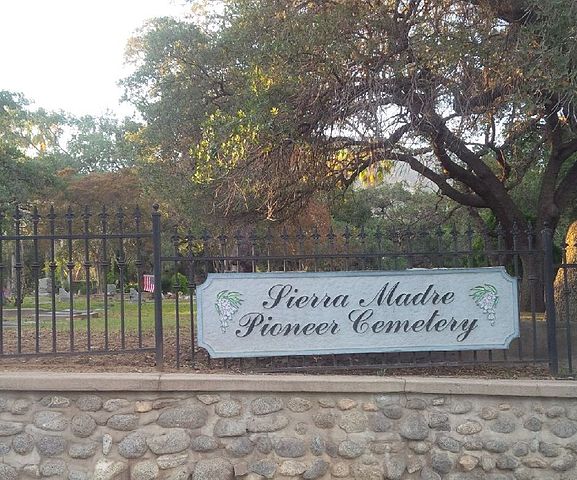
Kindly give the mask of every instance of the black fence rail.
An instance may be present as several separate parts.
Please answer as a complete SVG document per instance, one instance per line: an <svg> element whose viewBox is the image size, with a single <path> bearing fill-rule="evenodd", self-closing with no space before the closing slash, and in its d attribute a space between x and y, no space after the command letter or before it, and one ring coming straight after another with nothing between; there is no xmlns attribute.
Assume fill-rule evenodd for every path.
<svg viewBox="0 0 577 480"><path fill-rule="evenodd" d="M274 371L341 371L423 367L504 366L539 366L572 374L574 364L572 343L577 265L567 260L568 244L559 265L554 264L551 230L536 232L529 226L514 226L508 231L498 226L493 232L476 232L472 228L440 227L434 231L386 231L377 226L356 228L321 226L283 227L261 226L220 232L164 230L157 205L151 215L124 209L57 213L51 208L46 214L18 209L0 214L0 284L3 290L0 305L0 357L145 353L160 369L165 365L203 370ZM520 335L506 350L320 355L214 360L196 343L196 290L210 272L362 271L367 270L395 271L416 268L466 268L504 265L509 274L519 279L520 301Z"/></svg>

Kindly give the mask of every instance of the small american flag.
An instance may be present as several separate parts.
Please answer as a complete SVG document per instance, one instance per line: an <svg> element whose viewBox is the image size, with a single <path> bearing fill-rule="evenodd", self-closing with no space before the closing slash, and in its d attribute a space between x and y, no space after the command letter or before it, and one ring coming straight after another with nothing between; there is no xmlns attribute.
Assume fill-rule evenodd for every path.
<svg viewBox="0 0 577 480"><path fill-rule="evenodd" d="M154 292L155 288L154 281L154 275L145 275L147 274L143 275L143 291L148 292Z"/></svg>

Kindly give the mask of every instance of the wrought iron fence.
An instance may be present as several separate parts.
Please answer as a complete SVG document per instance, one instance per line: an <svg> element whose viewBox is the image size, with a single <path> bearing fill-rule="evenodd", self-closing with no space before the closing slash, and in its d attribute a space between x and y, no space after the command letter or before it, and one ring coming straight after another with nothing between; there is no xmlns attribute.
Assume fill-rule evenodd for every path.
<svg viewBox="0 0 577 480"><path fill-rule="evenodd" d="M562 373L573 373L575 359L573 346L577 341L577 329L573 327L577 321L577 238L572 238L570 243L564 242L561 247L561 259L554 280L549 279L549 283L553 282L553 292L548 304L549 310L554 310L555 317L553 319L556 328L558 360Z"/></svg>
<svg viewBox="0 0 577 480"><path fill-rule="evenodd" d="M172 237L173 249L172 255L163 255L161 261L170 268L173 275L186 272L189 280L186 298L192 306L196 286L203 282L209 272L333 271L346 270L400 270L411 268L471 267L505 265L510 274L520 278L525 290L523 297L528 309L521 315L521 337L507 350L500 351L393 353L265 358L255 360L243 359L220 360L220 367L228 369L278 371L315 370L351 370L438 366L456 366L490 364L526 364L547 363L549 359L547 344L548 334L543 314L538 312L539 286L538 278L523 278L523 262L543 265L543 252L536 248L534 232L530 229L523 231L517 228L509 233L499 228L494 237L486 236L484 243L470 228L461 233L454 228L432 232L383 232L378 229L367 231L362 228L354 230L347 227L338 232L331 228L325 231L314 228L274 231L270 230L212 234L205 232L199 236L177 231ZM176 361L193 364L199 368L214 368L214 363L204 350L196 348L194 342L194 316L192 308L187 319L190 339L187 343L178 338ZM180 326L183 321L178 303L174 310L174 321Z"/></svg>
<svg viewBox="0 0 577 480"><path fill-rule="evenodd" d="M56 213L52 207L44 217L38 210L26 211L19 208L0 214L0 284L3 290L0 305L0 357L145 353L154 356L154 364L207 370L270 371L342 371L444 366L513 365L547 365L555 373L561 360L562 371L573 372L572 330L572 291L577 266L563 258L558 270L566 288L553 290L554 264L551 231L535 232L528 226L477 233L473 229L439 228L434 231L384 231L378 227L344 228L314 226L297 228L262 226L215 233L175 230L165 233L157 205L151 215L143 215L140 211L108 210ZM521 295L520 337L506 350L301 356L214 360L196 344L196 289L210 272L401 270L409 268L443 268L493 266L504 265L510 274L518 278ZM144 292L143 275L153 275L154 292Z"/></svg>
<svg viewBox="0 0 577 480"><path fill-rule="evenodd" d="M143 214L137 209L129 214L123 209L111 213L104 208L97 212L92 212L87 208L78 215L70 209L63 214L57 214L52 207L43 217L37 208L27 211L17 207L12 213L0 212L0 357L126 353L146 351L156 352L156 344L143 334L143 293L141 288L135 288L131 297L129 277L140 278L146 269L152 270L152 263L145 258L147 251L152 251L152 233L150 227L143 231ZM114 291L105 288L112 272ZM96 287L94 278L100 279Z"/></svg>

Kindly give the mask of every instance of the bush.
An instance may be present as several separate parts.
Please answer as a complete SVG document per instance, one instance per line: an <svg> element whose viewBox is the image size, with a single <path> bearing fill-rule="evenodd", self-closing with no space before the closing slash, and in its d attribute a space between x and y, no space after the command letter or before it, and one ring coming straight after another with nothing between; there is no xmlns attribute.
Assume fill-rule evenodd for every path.
<svg viewBox="0 0 577 480"><path fill-rule="evenodd" d="M182 274L177 272L176 274L164 276L162 278L161 284L163 293L171 292L175 292L175 290L179 292L184 293L188 292L188 280L186 276Z"/></svg>
<svg viewBox="0 0 577 480"><path fill-rule="evenodd" d="M87 292L86 283L85 281L73 281L71 287L74 294L78 293L82 295L86 295ZM91 280L90 285L90 292L91 294L96 293L97 289L96 288L96 282Z"/></svg>

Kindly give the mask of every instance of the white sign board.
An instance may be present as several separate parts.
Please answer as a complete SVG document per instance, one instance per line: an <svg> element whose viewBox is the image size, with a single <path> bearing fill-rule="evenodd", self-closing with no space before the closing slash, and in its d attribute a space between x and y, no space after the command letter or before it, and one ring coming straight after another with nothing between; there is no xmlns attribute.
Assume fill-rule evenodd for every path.
<svg viewBox="0 0 577 480"><path fill-rule="evenodd" d="M472 269L419 269L396 272L330 272L318 273L302 272L209 274L207 280L198 289L198 342L213 357L253 357L283 355L308 355L354 353L504 349L519 335L518 291L517 280L507 274L503 266Z"/></svg>

